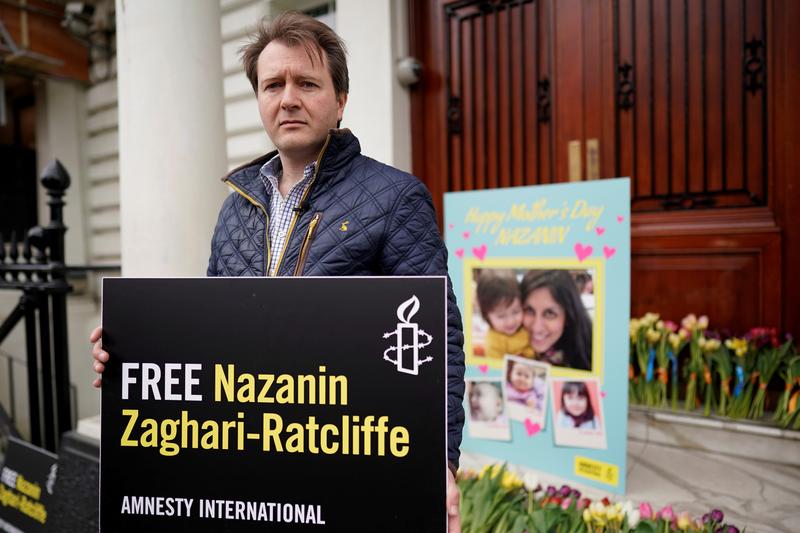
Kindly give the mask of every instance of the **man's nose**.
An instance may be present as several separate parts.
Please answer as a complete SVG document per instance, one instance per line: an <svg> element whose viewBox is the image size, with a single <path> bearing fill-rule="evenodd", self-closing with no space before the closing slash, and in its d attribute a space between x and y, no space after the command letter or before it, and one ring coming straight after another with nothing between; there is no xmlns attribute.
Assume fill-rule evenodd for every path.
<svg viewBox="0 0 800 533"><path fill-rule="evenodd" d="M283 93L282 91L281 106L284 109L290 109L299 106L299 95L297 87L291 83L287 83L284 88Z"/></svg>

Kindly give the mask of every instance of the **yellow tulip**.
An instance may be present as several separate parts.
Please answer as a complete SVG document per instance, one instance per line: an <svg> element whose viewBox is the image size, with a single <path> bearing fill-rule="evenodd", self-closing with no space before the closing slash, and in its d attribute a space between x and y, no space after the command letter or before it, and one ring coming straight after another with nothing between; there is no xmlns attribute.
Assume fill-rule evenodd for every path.
<svg viewBox="0 0 800 533"><path fill-rule="evenodd" d="M521 487L523 483L521 479L510 471L504 471L501 481L501 485L504 489L511 490Z"/></svg>
<svg viewBox="0 0 800 533"><path fill-rule="evenodd" d="M677 352L681 342L681 339L679 335L675 333L670 333L668 336L668 341L670 345L672 348L673 352Z"/></svg>
<svg viewBox="0 0 800 533"><path fill-rule="evenodd" d="M698 319L697 324L698 329L704 330L708 328L709 323L709 319L705 314Z"/></svg>
<svg viewBox="0 0 800 533"><path fill-rule="evenodd" d="M697 319L694 314L690 314L682 319L681 323L682 327L688 330L694 330L697 325Z"/></svg>
<svg viewBox="0 0 800 533"><path fill-rule="evenodd" d="M691 520L689 516L688 511L680 514L677 520L677 526L679 529L684 531L688 529L691 524Z"/></svg>
<svg viewBox="0 0 800 533"><path fill-rule="evenodd" d="M642 317L641 322L647 325L647 326L651 326L652 325L658 321L660 317L660 315L656 313L648 312Z"/></svg>
<svg viewBox="0 0 800 533"><path fill-rule="evenodd" d="M713 352L719 349L721 345L720 341L716 339L707 339L705 343L702 347L704 351L708 353Z"/></svg>
<svg viewBox="0 0 800 533"><path fill-rule="evenodd" d="M661 336L661 332L655 329L651 328L646 331L646 338L649 343L654 344L660 340Z"/></svg>

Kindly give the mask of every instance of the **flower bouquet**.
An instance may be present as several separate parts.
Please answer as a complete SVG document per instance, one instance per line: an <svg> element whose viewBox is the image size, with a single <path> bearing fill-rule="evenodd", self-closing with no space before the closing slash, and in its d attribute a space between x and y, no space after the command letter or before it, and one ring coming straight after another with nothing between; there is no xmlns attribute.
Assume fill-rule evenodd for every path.
<svg viewBox="0 0 800 533"><path fill-rule="evenodd" d="M690 352L690 359L687 367L688 377L686 388L685 404L684 408L688 411L694 409L697 404L697 392L698 374L704 371L704 364L703 351L699 340L704 339L703 332L708 326L708 317L702 315L698 320L694 314L689 314L682 321L682 326L691 333L689 342Z"/></svg>
<svg viewBox="0 0 800 533"><path fill-rule="evenodd" d="M793 418L797 420L796 429L800 424L800 419L798 407L798 399L800 399L800 390L792 393L795 383L800 387L800 356L796 355L796 349L792 349L792 355L788 358L785 371L780 374L784 381L784 390L779 399L773 419L781 426L785 428L789 427L792 423Z"/></svg>
<svg viewBox="0 0 800 533"><path fill-rule="evenodd" d="M758 389L750 411L750 418L757 419L763 417L766 390L769 383L773 376L781 366L792 345L790 340L779 346L771 346L758 358L757 363L758 381L759 379Z"/></svg>

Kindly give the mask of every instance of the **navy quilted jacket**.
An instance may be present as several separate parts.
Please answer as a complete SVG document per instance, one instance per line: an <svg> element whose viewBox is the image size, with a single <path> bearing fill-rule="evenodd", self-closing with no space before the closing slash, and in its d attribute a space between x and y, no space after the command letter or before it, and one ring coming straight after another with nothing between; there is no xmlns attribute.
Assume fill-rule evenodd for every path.
<svg viewBox="0 0 800 533"><path fill-rule="evenodd" d="M447 254L439 232L431 197L425 186L415 177L362 155L358 140L347 130L331 130L317 167L317 172L301 205L302 210L292 224L277 271L278 276L443 275L447 273ZM267 190L259 176L260 167L275 154L271 153L231 172L224 180L240 194L229 194L222 207L212 241L208 276L263 276L268 272L269 248L266 208L270 203ZM464 384L463 334L460 314L448 277L448 459L457 467L464 417L462 403ZM346 220L348 232L338 230Z"/></svg>

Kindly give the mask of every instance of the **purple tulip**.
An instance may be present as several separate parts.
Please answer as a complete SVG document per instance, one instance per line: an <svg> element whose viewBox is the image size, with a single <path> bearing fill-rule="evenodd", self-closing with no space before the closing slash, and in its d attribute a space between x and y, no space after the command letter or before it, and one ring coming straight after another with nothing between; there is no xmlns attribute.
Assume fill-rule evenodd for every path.
<svg viewBox="0 0 800 533"><path fill-rule="evenodd" d="M546 496L548 497L552 497L556 495L557 491L555 487L551 485L549 485L546 490Z"/></svg>
<svg viewBox="0 0 800 533"><path fill-rule="evenodd" d="M734 526L730 525L729 525L726 533L740 533L739 529Z"/></svg>
<svg viewBox="0 0 800 533"><path fill-rule="evenodd" d="M575 489L573 489L571 495L575 500L579 500L580 499L582 494L579 490Z"/></svg>
<svg viewBox="0 0 800 533"><path fill-rule="evenodd" d="M711 520L712 520L717 523L719 523L723 521L724 517L724 515L722 511L718 509L713 509L710 514Z"/></svg>
<svg viewBox="0 0 800 533"><path fill-rule="evenodd" d="M702 523L704 524L708 524L711 519L710 515L707 513L702 516Z"/></svg>
<svg viewBox="0 0 800 533"><path fill-rule="evenodd" d="M559 491L559 495L564 498L567 497L571 494L572 490L568 485L562 485L562 486Z"/></svg>

